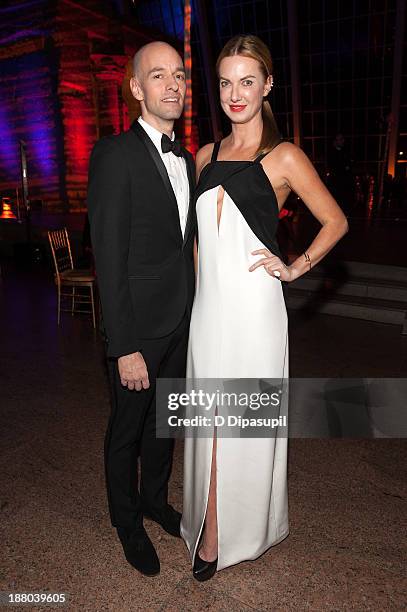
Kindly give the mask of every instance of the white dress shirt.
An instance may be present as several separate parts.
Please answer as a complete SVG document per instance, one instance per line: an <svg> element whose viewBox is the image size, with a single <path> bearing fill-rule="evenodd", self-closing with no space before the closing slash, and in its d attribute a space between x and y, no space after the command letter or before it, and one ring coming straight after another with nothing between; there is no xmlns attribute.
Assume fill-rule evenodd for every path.
<svg viewBox="0 0 407 612"><path fill-rule="evenodd" d="M139 116L138 121L152 141L156 147L165 166L175 195L178 207L180 224L182 236L184 236L189 204L189 184L187 172L186 161L184 157L178 157L171 151L163 154L161 146L162 133ZM175 140L175 135L173 131L171 140Z"/></svg>

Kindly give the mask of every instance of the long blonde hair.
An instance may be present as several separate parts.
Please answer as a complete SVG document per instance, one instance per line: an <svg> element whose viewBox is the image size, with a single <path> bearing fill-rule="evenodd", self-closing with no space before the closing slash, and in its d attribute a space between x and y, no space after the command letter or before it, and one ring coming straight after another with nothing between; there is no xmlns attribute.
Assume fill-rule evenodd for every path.
<svg viewBox="0 0 407 612"><path fill-rule="evenodd" d="M272 74L273 64L270 52L265 43L259 37L249 34L247 35L238 35L229 40L224 46L217 59L216 66L216 72L219 79L220 74L219 70L222 59L229 56L239 55L255 59L259 62L261 71L265 79ZM281 135L274 117L269 101L264 98L262 107L263 127L261 140L256 155L270 151L281 139Z"/></svg>

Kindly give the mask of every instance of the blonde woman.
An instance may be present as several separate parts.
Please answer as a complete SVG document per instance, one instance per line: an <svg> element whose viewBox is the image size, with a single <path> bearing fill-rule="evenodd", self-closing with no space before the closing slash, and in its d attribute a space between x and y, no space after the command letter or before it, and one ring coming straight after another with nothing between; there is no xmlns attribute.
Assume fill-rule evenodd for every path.
<svg viewBox="0 0 407 612"><path fill-rule="evenodd" d="M321 260L347 231L347 221L340 208L322 182L309 159L298 146L281 140L267 97L274 86L272 61L268 47L255 35L233 37L223 48L216 63L221 107L231 122L231 133L221 141L204 146L197 154L197 175L199 180L195 197L198 228L198 248L196 253L197 285L190 327L187 373L189 379L288 378L288 351L287 316L281 282L290 282L307 272ZM256 558L288 535L287 472L287 437L277 435L255 439L222 437L214 435L210 437L189 437L185 439L184 502L181 531L192 558L194 578L201 581L211 578L216 571L239 562ZM291 190L295 191L322 226L307 250L288 266L283 261L275 238L279 213Z"/></svg>

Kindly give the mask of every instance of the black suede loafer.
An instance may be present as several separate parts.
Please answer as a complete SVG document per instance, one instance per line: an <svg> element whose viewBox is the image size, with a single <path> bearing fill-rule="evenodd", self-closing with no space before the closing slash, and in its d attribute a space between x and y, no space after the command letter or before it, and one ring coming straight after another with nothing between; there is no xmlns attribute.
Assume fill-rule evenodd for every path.
<svg viewBox="0 0 407 612"><path fill-rule="evenodd" d="M147 576L153 576L159 574L160 570L160 564L158 556L154 547L147 533L144 528L138 528L132 531L119 527L117 530L119 538L122 544L125 556L130 565L131 565L141 573Z"/></svg>
<svg viewBox="0 0 407 612"><path fill-rule="evenodd" d="M177 512L172 506L168 505L162 509L157 511L143 510L143 514L145 517L154 521L161 525L161 526L166 532L175 537L180 537L180 531L181 513Z"/></svg>

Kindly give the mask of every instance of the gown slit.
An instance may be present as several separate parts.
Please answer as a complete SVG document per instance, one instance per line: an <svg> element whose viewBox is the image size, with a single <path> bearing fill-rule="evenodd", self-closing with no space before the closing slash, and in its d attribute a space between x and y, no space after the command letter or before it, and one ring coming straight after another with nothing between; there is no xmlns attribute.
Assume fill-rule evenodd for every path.
<svg viewBox="0 0 407 612"><path fill-rule="evenodd" d="M209 494L211 481L213 454L215 451L215 456L217 452L217 443L214 452L213 445L212 448L211 460L209 464L209 469L210 469L207 489L205 497L206 501L205 502L204 512L202 517L197 539L192 555L192 563L194 562L195 556L198 551L199 545L204 528L207 512L209 500ZM216 475L216 517L218 517L218 479ZM218 552L217 556L219 556L219 526L217 521L217 543ZM216 437L216 430L214 426L213 433L213 438L211 438L212 442ZM217 458L216 456L216 472L217 470ZM217 414L217 410L215 408L215 415Z"/></svg>

